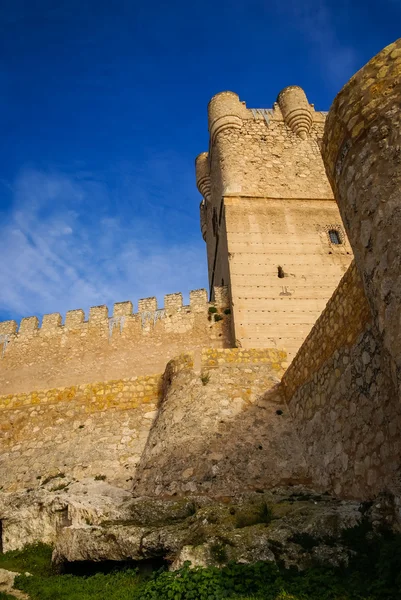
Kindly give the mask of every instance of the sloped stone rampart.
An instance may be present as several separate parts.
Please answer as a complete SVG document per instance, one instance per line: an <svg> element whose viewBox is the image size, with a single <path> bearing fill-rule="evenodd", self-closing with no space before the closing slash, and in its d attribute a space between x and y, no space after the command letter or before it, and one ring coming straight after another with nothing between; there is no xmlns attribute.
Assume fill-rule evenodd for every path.
<svg viewBox="0 0 401 600"><path fill-rule="evenodd" d="M286 359L285 353L276 349L254 350L237 349L223 350L209 349L203 351L201 377L190 366L170 364L171 373L165 395L138 468L134 486L134 495L164 496L198 493L213 496L230 495L246 490L266 490L278 485L307 483L309 479L303 452L290 415L284 404L279 385Z"/></svg>

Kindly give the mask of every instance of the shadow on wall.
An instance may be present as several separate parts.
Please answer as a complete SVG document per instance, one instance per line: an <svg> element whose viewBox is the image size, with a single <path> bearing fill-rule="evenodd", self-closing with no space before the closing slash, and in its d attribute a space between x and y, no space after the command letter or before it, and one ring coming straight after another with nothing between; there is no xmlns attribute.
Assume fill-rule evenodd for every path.
<svg viewBox="0 0 401 600"><path fill-rule="evenodd" d="M169 384L158 415L153 425L137 471L134 488L134 496L175 495L192 493L222 496L250 490L266 490L280 485L303 484L310 483L301 445L298 439L294 424L283 402L278 383L280 375L265 364L219 366L199 376L187 364L184 368L175 370L172 360L166 372Z"/></svg>

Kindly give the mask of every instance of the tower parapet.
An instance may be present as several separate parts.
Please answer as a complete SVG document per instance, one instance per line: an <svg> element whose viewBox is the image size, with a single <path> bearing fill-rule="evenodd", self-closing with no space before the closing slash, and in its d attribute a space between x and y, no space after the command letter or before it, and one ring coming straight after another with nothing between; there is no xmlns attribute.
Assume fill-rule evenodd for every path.
<svg viewBox="0 0 401 600"><path fill-rule="evenodd" d="M211 145L213 145L218 134L228 129L242 129L242 120L248 117L245 104L240 101L239 97L236 93L229 91L225 91L215 95L210 101L208 107L208 121Z"/></svg>
<svg viewBox="0 0 401 600"><path fill-rule="evenodd" d="M295 133L302 139L306 140L312 126L313 120L311 109L304 90L298 86L288 86L281 91L278 96L277 101L282 113L285 122L291 129Z"/></svg>

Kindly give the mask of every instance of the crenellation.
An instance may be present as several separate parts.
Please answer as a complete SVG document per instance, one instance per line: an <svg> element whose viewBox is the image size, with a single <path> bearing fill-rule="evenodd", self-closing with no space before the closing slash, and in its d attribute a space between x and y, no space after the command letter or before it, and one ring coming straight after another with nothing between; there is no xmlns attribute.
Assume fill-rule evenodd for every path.
<svg viewBox="0 0 401 600"><path fill-rule="evenodd" d="M84 322L85 318L85 312L81 309L77 309L75 310L71 310L66 313L65 321L64 326L67 329L73 329L80 328Z"/></svg>
<svg viewBox="0 0 401 600"><path fill-rule="evenodd" d="M84 311L80 309L67 312L63 326L61 314L55 313L44 316L41 328L36 317L21 320L20 332L16 332L17 324L11 320L0 324L0 393L20 391L27 392L33 388L37 389L50 386L86 384L100 379L104 376L110 379L149 374L163 369L168 359L183 350L198 352L202 346L226 347L232 344L230 314L224 314L221 321L210 320L208 310L209 306L206 289L190 291L190 304L184 307L182 293L165 295L165 307L157 308L156 297L141 299L138 303L139 312L133 314L133 303L129 301L114 304L112 316L108 317L108 308L104 305L90 308L89 318L86 322ZM224 309L228 306L227 301L221 300Z"/></svg>
<svg viewBox="0 0 401 600"><path fill-rule="evenodd" d="M203 289L194 290L190 292L190 308L195 312L206 312L208 305L207 290L202 288Z"/></svg>
<svg viewBox="0 0 401 600"><path fill-rule="evenodd" d="M60 327L61 327L62 322L62 318L60 314L58 313L53 313L51 314L46 314L43 316L42 323L40 329L43 331L51 331Z"/></svg>
<svg viewBox="0 0 401 600"><path fill-rule="evenodd" d="M114 304L113 309L113 317L131 316L133 313L133 303L130 301L126 301L124 302L119 302Z"/></svg>
<svg viewBox="0 0 401 600"><path fill-rule="evenodd" d="M31 316L33 317L27 317L22 319L20 325L18 333L21 335L24 334L31 334L37 331L39 326L39 319L35 316Z"/></svg>
<svg viewBox="0 0 401 600"><path fill-rule="evenodd" d="M0 322L0 335L11 335L17 333L18 325L16 321L14 320L10 320L8 321Z"/></svg>
<svg viewBox="0 0 401 600"><path fill-rule="evenodd" d="M108 307L105 305L99 305L101 306L90 307L89 313L89 317L88 321L90 325L101 324L107 322L108 318Z"/></svg>
<svg viewBox="0 0 401 600"><path fill-rule="evenodd" d="M225 308L229 307L230 303L230 298L228 286L214 286L214 297L215 303L218 307Z"/></svg>
<svg viewBox="0 0 401 600"><path fill-rule="evenodd" d="M183 298L182 293L176 293L174 294L169 294L164 296L164 308L167 312L180 310L183 306Z"/></svg>
<svg viewBox="0 0 401 600"><path fill-rule="evenodd" d="M138 311L139 313L151 311L156 311L158 307L157 301L156 297L148 297L150 298L139 299L138 304Z"/></svg>

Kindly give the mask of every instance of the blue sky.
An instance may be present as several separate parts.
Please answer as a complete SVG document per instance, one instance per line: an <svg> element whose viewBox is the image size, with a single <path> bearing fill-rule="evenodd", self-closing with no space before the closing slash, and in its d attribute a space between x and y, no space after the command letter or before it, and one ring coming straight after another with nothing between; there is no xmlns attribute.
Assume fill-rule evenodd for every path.
<svg viewBox="0 0 401 600"><path fill-rule="evenodd" d="M182 291L187 301L190 288L207 287L206 253L199 229L199 198L194 179L194 157L208 147L206 105L213 94L226 89L236 91L249 107L271 107L279 91L288 84L300 84L318 110L326 110L345 81L383 47L401 35L401 0L286 0L221 0L150 2L131 0L2 0L0 15L0 113L1 117L0 180L1 257L0 262L0 320L56 312L98 305L156 295L161 306L164 294Z"/></svg>

